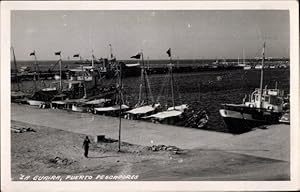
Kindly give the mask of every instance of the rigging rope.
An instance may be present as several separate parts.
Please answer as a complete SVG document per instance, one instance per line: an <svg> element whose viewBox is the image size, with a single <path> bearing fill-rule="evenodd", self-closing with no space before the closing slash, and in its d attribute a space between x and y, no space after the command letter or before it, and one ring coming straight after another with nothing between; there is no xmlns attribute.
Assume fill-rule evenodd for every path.
<svg viewBox="0 0 300 192"><path fill-rule="evenodd" d="M170 75L166 74L164 77L162 86L161 87L160 91L157 97L156 102L159 103L160 99L161 96L164 90L167 83L168 77Z"/></svg>
<svg viewBox="0 0 300 192"><path fill-rule="evenodd" d="M149 78L147 74L148 73L144 73L146 74L146 79L149 91L151 101L154 105L154 99L151 89Z"/></svg>

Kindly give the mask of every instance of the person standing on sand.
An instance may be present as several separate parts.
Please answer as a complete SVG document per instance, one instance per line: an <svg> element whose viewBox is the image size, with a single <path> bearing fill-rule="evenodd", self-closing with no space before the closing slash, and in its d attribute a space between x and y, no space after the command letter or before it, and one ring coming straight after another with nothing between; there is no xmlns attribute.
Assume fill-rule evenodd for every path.
<svg viewBox="0 0 300 192"><path fill-rule="evenodd" d="M87 135L86 138L84 140L83 145L84 151L84 155L87 159L88 157L88 153L90 141Z"/></svg>

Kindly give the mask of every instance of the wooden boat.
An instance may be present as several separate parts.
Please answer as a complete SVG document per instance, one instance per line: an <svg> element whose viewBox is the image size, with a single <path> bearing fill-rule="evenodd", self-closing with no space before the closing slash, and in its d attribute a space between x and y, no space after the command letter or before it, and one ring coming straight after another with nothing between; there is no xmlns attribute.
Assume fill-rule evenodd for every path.
<svg viewBox="0 0 300 192"><path fill-rule="evenodd" d="M27 102L29 105L43 107L43 108L48 107L50 107L50 103L53 97L58 94L58 91L54 88L46 88L48 89L43 89L35 92L31 97L27 99Z"/></svg>
<svg viewBox="0 0 300 192"><path fill-rule="evenodd" d="M243 69L245 70L249 70L253 68L252 67L251 65L245 65Z"/></svg>
<svg viewBox="0 0 300 192"><path fill-rule="evenodd" d="M156 112L160 108L160 104L156 104L152 105L146 105L139 107L137 107L126 112L127 115L125 117L126 119L130 119L135 120L143 118L144 116L148 116Z"/></svg>
<svg viewBox="0 0 300 192"><path fill-rule="evenodd" d="M150 85L146 66L145 65L143 53L142 51L135 56L131 57L133 58L140 59L141 57L143 66L141 68L141 77L139 93L139 98L135 108L132 109L126 112L125 118L135 120L140 119L145 116L148 116L155 113L160 109L160 105L159 103L155 103L153 97ZM144 86L144 93L145 97L146 98L142 99L143 90L142 92Z"/></svg>
<svg viewBox="0 0 300 192"><path fill-rule="evenodd" d="M95 114L99 114L113 116L117 116L120 110L123 111L127 110L130 108L127 105L123 104L120 106L121 105L116 105L105 107L98 107L94 108L94 112Z"/></svg>
<svg viewBox="0 0 300 192"><path fill-rule="evenodd" d="M178 122L183 121L183 115L188 107L188 105L187 104L183 104L178 106L175 106L174 91L174 83L173 70L173 66L171 56L171 50L170 48L167 52L170 58L170 64L168 64L168 75L170 79L171 84L172 102L173 106L168 108L164 111L162 111L152 115L144 117L144 119L150 119L151 121L156 123L175 124Z"/></svg>

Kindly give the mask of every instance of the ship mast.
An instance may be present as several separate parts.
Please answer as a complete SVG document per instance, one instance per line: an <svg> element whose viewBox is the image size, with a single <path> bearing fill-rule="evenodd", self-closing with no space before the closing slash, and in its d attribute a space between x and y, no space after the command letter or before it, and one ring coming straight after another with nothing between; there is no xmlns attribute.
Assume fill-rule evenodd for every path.
<svg viewBox="0 0 300 192"><path fill-rule="evenodd" d="M258 107L262 108L262 103L263 87L263 82L264 68L265 52L265 43L266 45L265 41L263 45L262 60L261 74L260 83L260 106Z"/></svg>
<svg viewBox="0 0 300 192"><path fill-rule="evenodd" d="M145 88L144 87L145 91L146 103L148 106L148 95L147 84L146 73L146 69L145 65L143 52L141 50L142 61L143 65L142 69L142 73L144 82Z"/></svg>
<svg viewBox="0 0 300 192"><path fill-rule="evenodd" d="M60 92L62 89L62 63L61 54L58 56L60 57L59 62L60 66L59 64L60 68L60 83L59 81L60 85Z"/></svg>
<svg viewBox="0 0 300 192"><path fill-rule="evenodd" d="M59 56L59 68L60 74L59 72L60 76L59 74L60 77L59 86L60 91L62 91L62 62L61 55L61 51L57 52L54 52L56 53L54 54Z"/></svg>
<svg viewBox="0 0 300 192"><path fill-rule="evenodd" d="M13 53L14 64L16 77L17 85L17 91L20 91L20 84L18 76L18 70L17 66L16 59L14 51L14 49L15 48L11 47L12 55Z"/></svg>
<svg viewBox="0 0 300 192"><path fill-rule="evenodd" d="M171 52L171 48L170 48L167 53L168 53L170 61L169 67L169 71L171 79L170 78L171 82L171 86L172 102L173 108L175 111L175 107L174 92L174 81L173 72L172 59Z"/></svg>
<svg viewBox="0 0 300 192"><path fill-rule="evenodd" d="M243 64L245 67L245 58L244 47L243 50Z"/></svg>
<svg viewBox="0 0 300 192"><path fill-rule="evenodd" d="M36 84L37 79L36 75L37 69L37 60L35 50L33 51L34 61L34 80L35 92L37 89L37 82Z"/></svg>
<svg viewBox="0 0 300 192"><path fill-rule="evenodd" d="M94 68L94 59L93 48L92 51L92 68Z"/></svg>

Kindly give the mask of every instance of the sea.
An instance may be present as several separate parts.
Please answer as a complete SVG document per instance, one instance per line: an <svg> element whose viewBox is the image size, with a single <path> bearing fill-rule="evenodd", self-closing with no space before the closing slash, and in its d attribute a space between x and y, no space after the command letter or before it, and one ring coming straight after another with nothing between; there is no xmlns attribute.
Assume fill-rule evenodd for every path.
<svg viewBox="0 0 300 192"><path fill-rule="evenodd" d="M260 81L260 70L250 69L252 70L246 70L240 69L238 70L206 71L199 72L179 73L174 73L174 97L176 105L184 104L188 104L192 110L196 111L201 110L207 111L209 116L209 121L208 125L205 129L213 131L224 132L228 132L219 112L221 104L228 103L241 103L244 97L252 93L254 89L259 87ZM149 79L153 100L160 103L164 106L171 106L172 104L171 87L169 77L165 74L153 74L148 77ZM290 90L290 72L289 68L276 68L272 69L264 69L264 87L273 88L277 87L285 91L285 94L289 94ZM136 77L128 77L123 79L123 98L125 103L130 106L134 106L138 102L141 78L138 76ZM25 81L21 83L24 91L32 89L34 86L33 81ZM38 85L41 87L48 87L53 84L58 83L53 80L45 80ZM106 84L117 82L113 79L105 79L103 83ZM12 82L12 90L16 89L16 84Z"/></svg>

